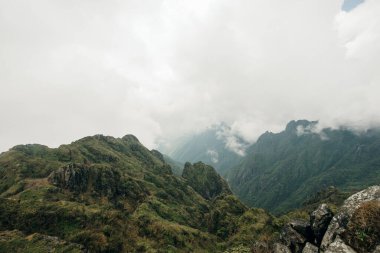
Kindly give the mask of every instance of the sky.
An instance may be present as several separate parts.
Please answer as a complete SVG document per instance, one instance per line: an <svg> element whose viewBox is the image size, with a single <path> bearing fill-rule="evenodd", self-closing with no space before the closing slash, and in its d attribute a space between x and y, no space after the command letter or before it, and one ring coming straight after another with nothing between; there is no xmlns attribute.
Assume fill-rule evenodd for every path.
<svg viewBox="0 0 380 253"><path fill-rule="evenodd" d="M348 12L352 10L358 6L360 4L364 2L364 0L345 0L343 3L342 8L343 10Z"/></svg>
<svg viewBox="0 0 380 253"><path fill-rule="evenodd" d="M39 143L54 147L89 135L102 134L118 137L134 133L146 147L154 148L159 145L170 149L181 136L198 131L218 122L225 122L231 126L231 134L236 134L253 143L265 130L276 132L283 129L288 121L295 119L319 120L321 125L335 127L344 125L363 130L380 124L380 0L367 0L353 8L353 3L343 4L343 0L259 0L143 0L81 0L0 0L0 153L17 144Z"/></svg>

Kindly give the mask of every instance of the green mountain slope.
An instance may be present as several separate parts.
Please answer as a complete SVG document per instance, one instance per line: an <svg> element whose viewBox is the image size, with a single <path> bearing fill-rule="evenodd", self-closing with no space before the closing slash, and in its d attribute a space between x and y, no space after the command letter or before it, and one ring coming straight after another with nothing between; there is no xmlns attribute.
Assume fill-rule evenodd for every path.
<svg viewBox="0 0 380 253"><path fill-rule="evenodd" d="M282 213L298 206L314 193L328 186L335 186L344 190L349 190L363 188L380 182L380 131L372 130L362 133L355 133L346 129L326 129L317 133L315 128L316 122L303 121L291 121L283 132L277 134L266 132L247 150L247 154L240 164L230 171L227 177L232 189L242 201L249 205L265 208L275 213Z"/></svg>
<svg viewBox="0 0 380 253"><path fill-rule="evenodd" d="M35 252L44 252L48 249L61 247L64 252L79 252L87 250L93 252L219 252L229 247L242 244L250 247L263 236L270 237L277 228L273 225L273 217L259 209L249 209L238 200L230 191L227 184L212 168L202 163L187 164L183 177L174 175L170 166L159 152L146 149L134 136L130 135L120 138L97 135L79 140L68 145L63 145L55 149L40 145L19 145L0 155L0 232L0 252L15 250L26 253L28 248L35 248Z"/></svg>

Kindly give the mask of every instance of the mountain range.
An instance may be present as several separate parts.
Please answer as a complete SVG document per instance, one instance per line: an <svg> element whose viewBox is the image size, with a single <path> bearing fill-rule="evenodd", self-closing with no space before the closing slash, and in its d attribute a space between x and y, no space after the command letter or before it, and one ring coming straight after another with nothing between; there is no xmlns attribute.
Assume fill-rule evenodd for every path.
<svg viewBox="0 0 380 253"><path fill-rule="evenodd" d="M200 161L214 165L229 183L233 192L247 205L263 208L275 214L280 214L299 207L313 195L320 190L330 186L334 186L343 191L355 191L380 182L380 130L375 128L359 132L343 127L335 129L329 128L319 129L317 121L300 120L289 122L284 130L279 133L267 132L261 135L255 143L246 147L244 156L240 156L228 149L225 142L218 135L219 127L212 128L195 136L172 154L173 158L184 162L189 161L193 162ZM215 150L219 155L218 163L213 163L207 150Z"/></svg>
<svg viewBox="0 0 380 253"><path fill-rule="evenodd" d="M203 163L185 163L182 176L175 175L161 153L155 150L148 150L132 135L116 138L100 135L96 135L78 140L68 145L52 148L37 144L16 146L0 155L0 252L99 252L219 252L240 244L249 245L261 237L272 238L274 231L279 228L273 222L274 218L263 210L248 208L233 195L226 181L215 172L214 168Z"/></svg>
<svg viewBox="0 0 380 253"><path fill-rule="evenodd" d="M86 137L68 144L53 148L38 144L18 145L0 155L0 252L221 252L230 253L249 252L274 253L289 252L295 253L324 251L337 246L355 248L359 253L372 252L380 242L378 221L380 217L379 186L372 187L345 200L352 193L380 182L380 131L376 129L358 132L345 128L334 129L328 128L320 129L315 121L290 121L283 132L277 133L266 132L251 146L237 137L232 137L244 147L244 152L232 151L221 132L227 130L214 127L196 136L186 148L193 152L191 156L202 161L179 162L155 150L150 150L143 146L135 136L127 135L121 138L99 135ZM210 159L210 148L218 154L218 161ZM346 218L338 224L343 228L336 231L336 220L342 219L344 213ZM218 166L218 170L207 164L208 158ZM175 153L187 157L183 149ZM338 231L340 238L333 236ZM331 219L336 212L337 218Z"/></svg>

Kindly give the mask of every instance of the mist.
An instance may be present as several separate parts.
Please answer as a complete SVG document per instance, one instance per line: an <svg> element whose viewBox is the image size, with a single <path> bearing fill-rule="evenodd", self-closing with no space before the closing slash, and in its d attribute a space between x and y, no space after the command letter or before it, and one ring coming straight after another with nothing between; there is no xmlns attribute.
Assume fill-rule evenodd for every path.
<svg viewBox="0 0 380 253"><path fill-rule="evenodd" d="M343 0L299 1L295 0L283 1L278 0L258 1L197 0L191 1L166 0L128 1L20 0L0 0L0 151L5 151L16 144L39 143L54 147L92 134L104 134L119 137L129 133L137 136L144 145L154 148L160 145L170 149L171 145L182 136L199 131L219 122L227 122L232 132L252 144L264 131L281 131L289 120L300 119L318 120L325 127L349 126L358 129L365 129L380 125L380 1L366 0L354 8L342 9Z"/></svg>

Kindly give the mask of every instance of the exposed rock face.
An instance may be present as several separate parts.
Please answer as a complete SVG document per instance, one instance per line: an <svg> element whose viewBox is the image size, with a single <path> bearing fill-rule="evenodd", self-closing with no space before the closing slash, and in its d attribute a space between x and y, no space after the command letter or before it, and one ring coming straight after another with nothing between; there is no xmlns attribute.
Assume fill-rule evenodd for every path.
<svg viewBox="0 0 380 253"><path fill-rule="evenodd" d="M313 240L313 233L311 229L310 222L303 220L298 219L290 222L289 225L297 232L305 238L305 239L309 241Z"/></svg>
<svg viewBox="0 0 380 253"><path fill-rule="evenodd" d="M124 177L118 169L110 167L94 166L83 164L71 164L58 169L49 175L48 181L59 188L66 189L76 194L89 193L93 196L98 197L102 196L106 197L110 200L123 199L128 199L130 203L136 203L143 200L150 193L144 187L127 177Z"/></svg>
<svg viewBox="0 0 380 253"><path fill-rule="evenodd" d="M280 238L283 244L288 247L291 251L291 252L300 253L302 252L303 247L307 240L304 236L300 235L297 231L292 228L290 224L287 224L283 229L281 233Z"/></svg>
<svg viewBox="0 0 380 253"><path fill-rule="evenodd" d="M192 165L191 163L186 163L181 177L185 178L190 186L203 197L206 199L212 199L224 193L228 194L232 194L226 181L218 174L216 172L213 167L207 165L201 162L199 162Z"/></svg>
<svg viewBox="0 0 380 253"><path fill-rule="evenodd" d="M48 179L50 183L61 188L68 189L72 191L84 192L87 191L89 178L90 178L90 172L87 166L81 166L74 164L70 164L55 171L50 175Z"/></svg>
<svg viewBox="0 0 380 253"><path fill-rule="evenodd" d="M343 246L341 246L343 242L339 237L346 231L347 225L354 212L360 207L362 203L373 200L380 200L380 186L372 186L349 197L344 203L337 214L333 218L330 223L321 243L321 250L328 252L354 252L356 251L332 251L330 246L332 244L333 250L343 248L346 250L353 250L351 249L347 249Z"/></svg>
<svg viewBox="0 0 380 253"><path fill-rule="evenodd" d="M344 243L338 236L334 241L330 244L325 252L326 253L356 253L356 251L349 246Z"/></svg>
<svg viewBox="0 0 380 253"><path fill-rule="evenodd" d="M372 253L380 253L380 245L379 246L378 245Z"/></svg>
<svg viewBox="0 0 380 253"><path fill-rule="evenodd" d="M380 186L372 186L347 198L343 205L335 216L326 204L322 204L314 211L310 214L310 223L300 220L294 220L288 223L282 230L280 237L282 245L274 245L279 248L276 252L281 252L280 249L286 247L293 253L356 253L356 252L363 253L379 253L380 245Z"/></svg>
<svg viewBox="0 0 380 253"><path fill-rule="evenodd" d="M86 165L78 164L71 164L54 171L49 177L49 182L56 186L76 192L81 193L93 190L100 193L104 195L111 196L118 193L122 193L123 189L119 189L121 178L121 176L118 170L111 168L107 168L91 167Z"/></svg>
<svg viewBox="0 0 380 253"><path fill-rule="evenodd" d="M315 211L313 211L310 217L310 222L311 228L315 237L316 243L318 246L321 243L323 236L325 233L332 218L333 218L333 214L330 208L325 204L321 204Z"/></svg>
<svg viewBox="0 0 380 253"><path fill-rule="evenodd" d="M304 248L303 249L302 253L318 253L318 247L308 242L307 242Z"/></svg>

